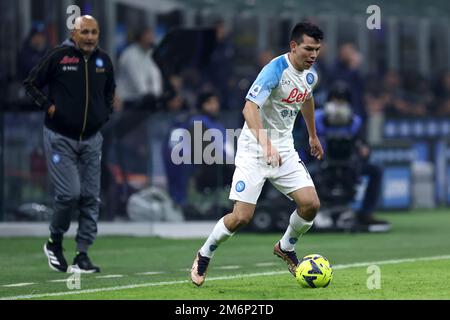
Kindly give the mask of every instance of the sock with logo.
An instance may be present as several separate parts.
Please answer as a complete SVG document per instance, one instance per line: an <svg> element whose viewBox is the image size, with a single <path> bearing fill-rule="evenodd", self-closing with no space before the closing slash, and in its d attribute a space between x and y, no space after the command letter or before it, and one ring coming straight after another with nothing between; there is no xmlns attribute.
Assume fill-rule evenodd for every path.
<svg viewBox="0 0 450 320"><path fill-rule="evenodd" d="M295 245L298 240L298 238L309 230L313 224L313 221L307 221L302 218L297 214L297 209L290 215L289 225L285 233L280 241L280 246L283 251L292 251L295 249Z"/></svg>
<svg viewBox="0 0 450 320"><path fill-rule="evenodd" d="M215 226L213 230L200 250L200 254L205 257L212 258L214 254L214 252L220 244L230 238L234 233L230 232L226 227L224 223L224 218L221 218Z"/></svg>

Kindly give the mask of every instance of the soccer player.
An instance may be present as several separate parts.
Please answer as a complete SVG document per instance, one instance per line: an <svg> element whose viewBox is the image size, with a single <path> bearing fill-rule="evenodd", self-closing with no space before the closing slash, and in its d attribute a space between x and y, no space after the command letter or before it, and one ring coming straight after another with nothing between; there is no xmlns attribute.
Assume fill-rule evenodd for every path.
<svg viewBox="0 0 450 320"><path fill-rule="evenodd" d="M294 147L292 132L297 114L301 112L307 126L311 155L320 160L323 156L323 150L316 133L314 114L314 102L312 92L318 80L317 73L311 68L319 54L323 33L317 26L307 22L295 24L290 37L290 51L274 59L264 67L249 90L243 112L245 122L243 130L238 140L238 146L235 161L236 168L234 174L229 198L235 201L233 211L219 220L204 244L196 254L191 271L191 279L195 285L200 286L204 283L209 262L218 246L229 238L241 227L249 223L253 216L258 198L267 178L280 191L296 202L297 208L291 215L289 225L283 237L275 245L273 253L285 261L290 272L294 275L299 262L295 252L295 245L300 236L308 231L312 225L320 204L312 179Z"/></svg>

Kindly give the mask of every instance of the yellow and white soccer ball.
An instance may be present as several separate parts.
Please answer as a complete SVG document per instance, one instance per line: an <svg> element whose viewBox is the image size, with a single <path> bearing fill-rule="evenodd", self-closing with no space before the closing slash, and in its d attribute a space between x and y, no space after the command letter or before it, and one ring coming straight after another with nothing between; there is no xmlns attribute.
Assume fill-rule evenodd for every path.
<svg viewBox="0 0 450 320"><path fill-rule="evenodd" d="M299 284L303 287L315 288L326 287L330 284L333 278L333 272L332 267L329 261L324 257L318 254L311 254L304 257L299 263L296 270L296 279Z"/></svg>

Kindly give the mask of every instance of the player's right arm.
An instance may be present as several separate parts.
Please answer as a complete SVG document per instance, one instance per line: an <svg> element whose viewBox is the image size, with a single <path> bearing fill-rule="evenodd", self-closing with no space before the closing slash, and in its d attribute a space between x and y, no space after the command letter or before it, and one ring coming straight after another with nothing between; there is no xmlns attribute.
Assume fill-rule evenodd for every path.
<svg viewBox="0 0 450 320"><path fill-rule="evenodd" d="M273 89L277 87L284 69L288 67L284 57L281 56L273 60L262 69L249 91L246 97L246 103L244 107L243 114L247 124L252 133L256 138L258 142L262 147L264 156L267 163L274 167L281 164L281 158L278 152L269 139L266 131L263 127L261 117L258 109L263 108Z"/></svg>
<svg viewBox="0 0 450 320"><path fill-rule="evenodd" d="M243 115L247 125L258 142L262 146L264 158L266 159L266 163L271 165L272 167L281 166L282 162L279 154L275 147L273 147L265 129L263 127L261 118L258 109L258 105L251 101L247 100L243 110Z"/></svg>

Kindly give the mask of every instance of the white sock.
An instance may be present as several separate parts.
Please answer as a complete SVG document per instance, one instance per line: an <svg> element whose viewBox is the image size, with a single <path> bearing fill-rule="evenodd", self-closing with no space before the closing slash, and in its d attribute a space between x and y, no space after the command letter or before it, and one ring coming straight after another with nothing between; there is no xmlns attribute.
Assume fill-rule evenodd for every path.
<svg viewBox="0 0 450 320"><path fill-rule="evenodd" d="M290 217L289 225L287 229L280 242L281 249L285 251L292 251L295 249L295 245L301 235L305 233L310 229L313 224L313 221L307 221L302 218L297 214L297 210L295 210Z"/></svg>
<svg viewBox="0 0 450 320"><path fill-rule="evenodd" d="M216 250L220 243L224 242L234 234L227 229L224 223L224 218L221 218L215 226L213 230L200 250L200 254L209 258L212 258L215 250Z"/></svg>

